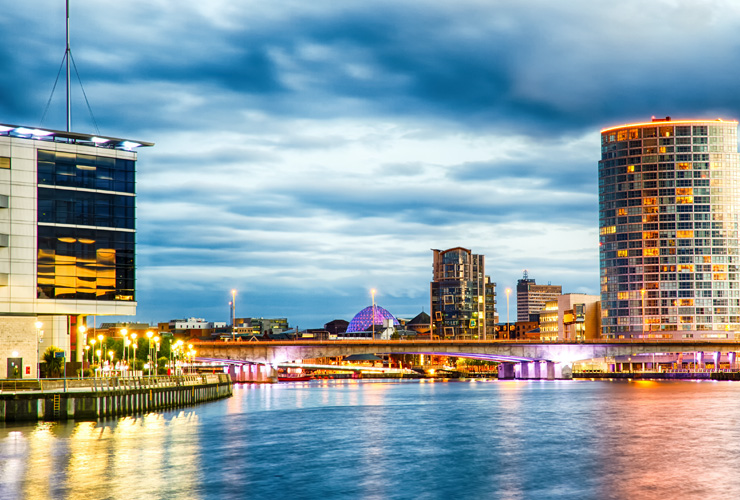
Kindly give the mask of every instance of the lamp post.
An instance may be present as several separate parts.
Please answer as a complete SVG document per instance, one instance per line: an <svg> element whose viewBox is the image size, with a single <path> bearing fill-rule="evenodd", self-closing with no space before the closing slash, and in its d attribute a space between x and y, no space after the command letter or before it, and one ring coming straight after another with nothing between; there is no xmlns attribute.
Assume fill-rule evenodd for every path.
<svg viewBox="0 0 740 500"><path fill-rule="evenodd" d="M104 341L103 343L104 336L101 334L98 335L98 340L100 344L100 350L98 351L99 363L99 367L101 375L101 377L103 376L102 369L103 368L102 361L102 356L104 349L105 351Z"/></svg>
<svg viewBox="0 0 740 500"><path fill-rule="evenodd" d="M109 370L111 378L113 375L113 368L114 352L113 350L109 350L108 353L110 360Z"/></svg>
<svg viewBox="0 0 740 500"><path fill-rule="evenodd" d="M148 349L147 356L149 367L149 375L151 378L151 374L152 352L152 341L153 333L151 330L146 332L146 336L148 337Z"/></svg>
<svg viewBox="0 0 740 500"><path fill-rule="evenodd" d="M375 301L374 299L376 292L375 288L371 289L372 305L372 321L371 319L372 327L372 340L374 340L375 332Z"/></svg>
<svg viewBox="0 0 740 500"><path fill-rule="evenodd" d="M40 321L35 321L35 325L37 333L37 375L39 379L41 378L40 371L40 345L43 338L43 329L42 331L43 323Z"/></svg>
<svg viewBox="0 0 740 500"><path fill-rule="evenodd" d="M232 297L231 306L231 311L232 315L231 319L232 331L232 341L236 340L235 339L235 306L236 308L235 302L236 290L232 288L231 293Z"/></svg>
<svg viewBox="0 0 740 500"><path fill-rule="evenodd" d="M136 342L137 336L136 332L131 334L132 340L133 356L133 360L131 364L131 365L133 369L132 374L135 372L136 366L136 351L138 347L137 340Z"/></svg>
<svg viewBox="0 0 740 500"><path fill-rule="evenodd" d="M122 354L123 360L127 365L129 361L128 351L128 347L130 344L128 341L128 330L125 328L121 328L120 332L123 338L123 352Z"/></svg>
<svg viewBox="0 0 740 500"><path fill-rule="evenodd" d="M160 340L159 336L154 336L155 346L156 348L153 353L154 355L155 364L156 370L155 370L157 373L154 375L158 375L158 354L160 349Z"/></svg>
<svg viewBox="0 0 740 500"><path fill-rule="evenodd" d="M78 325L78 335L77 346L84 345L87 349L86 331L87 329L85 325ZM84 356L82 362L82 368L81 375L84 379ZM82 341L80 343L80 336Z"/></svg>
<svg viewBox="0 0 740 500"><path fill-rule="evenodd" d="M95 344L97 340L93 337L90 341L91 346L90 355L90 363L91 367L94 360L95 348ZM96 372L93 372L94 376Z"/></svg>
<svg viewBox="0 0 740 500"><path fill-rule="evenodd" d="M510 300L511 289L509 287L505 290L507 302L507 323L506 328L507 334L506 338L508 339L510 336Z"/></svg>

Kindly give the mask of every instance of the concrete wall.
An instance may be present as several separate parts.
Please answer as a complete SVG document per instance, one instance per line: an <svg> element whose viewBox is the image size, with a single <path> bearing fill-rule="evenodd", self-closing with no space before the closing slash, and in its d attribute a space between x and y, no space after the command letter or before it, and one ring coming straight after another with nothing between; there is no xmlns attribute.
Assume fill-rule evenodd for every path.
<svg viewBox="0 0 740 500"><path fill-rule="evenodd" d="M181 377L126 379L92 379L83 381L77 380L67 381L68 385L86 384L86 390L75 386L73 391L62 390L61 381L47 382L41 381L40 387L35 390L12 390L12 382L2 383L3 389L0 393L0 422L11 422L45 420L62 420L73 419L92 420L104 417L130 415L151 411L171 409L229 397L232 395L232 384L227 374L203 375Z"/></svg>

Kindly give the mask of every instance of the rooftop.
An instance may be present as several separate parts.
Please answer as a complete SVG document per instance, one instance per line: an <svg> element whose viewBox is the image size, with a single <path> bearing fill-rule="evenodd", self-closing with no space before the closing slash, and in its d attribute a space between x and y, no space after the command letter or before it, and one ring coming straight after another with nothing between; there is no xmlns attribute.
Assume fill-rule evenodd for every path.
<svg viewBox="0 0 740 500"><path fill-rule="evenodd" d="M44 128L31 128L22 126L0 123L0 136L7 136L11 137L69 144L76 144L111 149L131 151L139 147L149 147L154 146L154 143L124 139L106 136L100 136L71 132L61 131Z"/></svg>

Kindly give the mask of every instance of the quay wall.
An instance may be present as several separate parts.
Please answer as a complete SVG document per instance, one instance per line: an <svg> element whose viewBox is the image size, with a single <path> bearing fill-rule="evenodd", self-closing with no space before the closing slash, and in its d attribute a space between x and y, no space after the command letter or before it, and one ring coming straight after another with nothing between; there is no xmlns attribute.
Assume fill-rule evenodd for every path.
<svg viewBox="0 0 740 500"><path fill-rule="evenodd" d="M605 373L590 373L574 372L571 376L575 379L621 379L625 380L629 379L636 380L706 380L717 379L713 377L714 373L706 372L635 372L631 373L627 372Z"/></svg>
<svg viewBox="0 0 740 500"><path fill-rule="evenodd" d="M165 377L70 379L66 380L0 381L0 422L16 422L46 420L93 420L101 418L124 416L185 407L232 396L232 383L228 374L206 374L198 375Z"/></svg>

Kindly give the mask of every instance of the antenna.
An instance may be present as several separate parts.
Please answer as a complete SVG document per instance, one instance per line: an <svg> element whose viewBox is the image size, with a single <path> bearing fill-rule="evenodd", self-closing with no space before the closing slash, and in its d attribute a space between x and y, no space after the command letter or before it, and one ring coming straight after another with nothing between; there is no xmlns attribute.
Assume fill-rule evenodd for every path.
<svg viewBox="0 0 740 500"><path fill-rule="evenodd" d="M69 5L69 0L66 0L66 50L65 55L66 61L67 97L66 108L67 128L67 132L71 132L71 83L70 60L71 51L70 44L70 28Z"/></svg>
<svg viewBox="0 0 740 500"><path fill-rule="evenodd" d="M523 280L528 280L528 271L529 270L525 269L523 271Z"/></svg>

